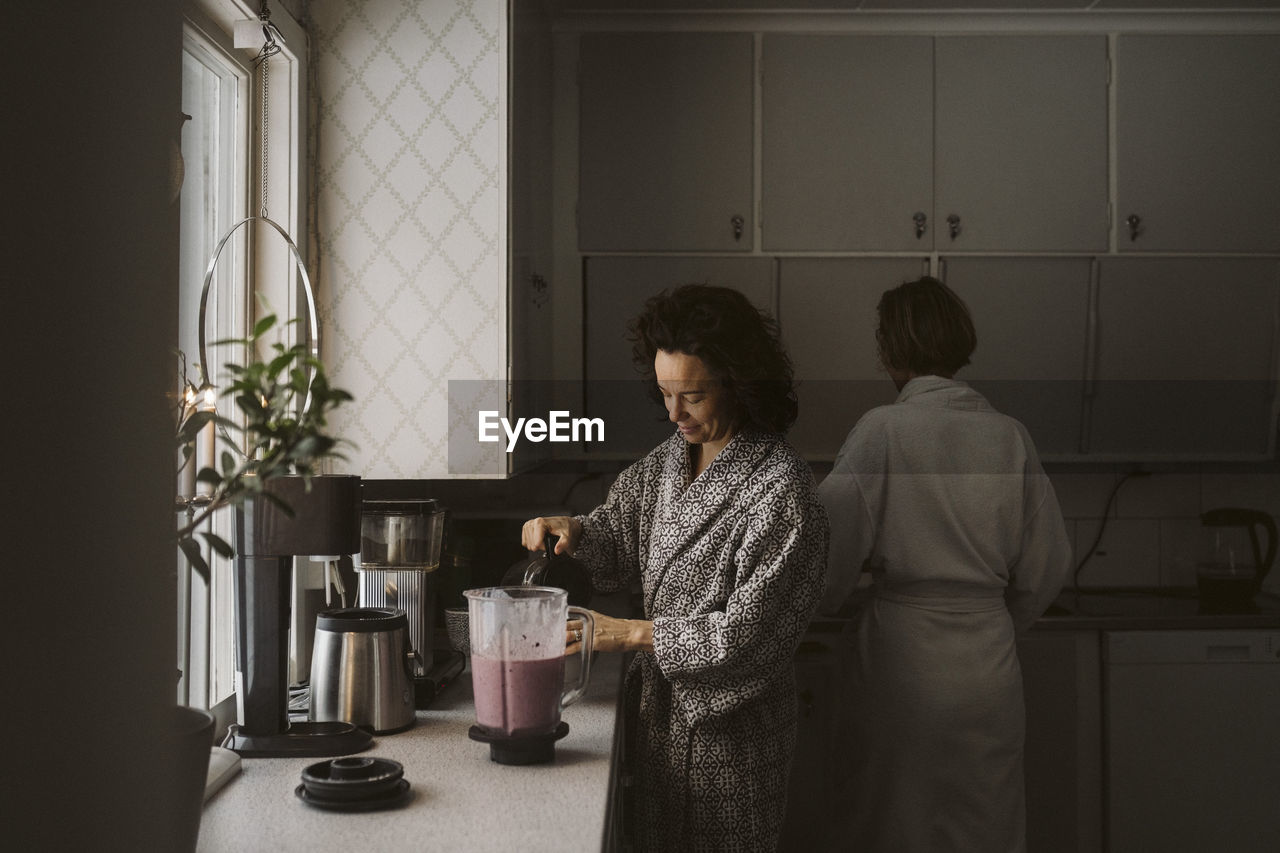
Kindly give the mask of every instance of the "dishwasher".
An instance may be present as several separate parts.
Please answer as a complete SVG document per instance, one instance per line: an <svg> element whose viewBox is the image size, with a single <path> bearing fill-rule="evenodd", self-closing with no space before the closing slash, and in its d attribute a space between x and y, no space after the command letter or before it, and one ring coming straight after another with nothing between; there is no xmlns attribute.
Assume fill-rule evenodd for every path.
<svg viewBox="0 0 1280 853"><path fill-rule="evenodd" d="M1280 850L1280 630L1244 630L1121 631L1104 634L1105 835L1110 853L1136 851L1245 853Z"/></svg>

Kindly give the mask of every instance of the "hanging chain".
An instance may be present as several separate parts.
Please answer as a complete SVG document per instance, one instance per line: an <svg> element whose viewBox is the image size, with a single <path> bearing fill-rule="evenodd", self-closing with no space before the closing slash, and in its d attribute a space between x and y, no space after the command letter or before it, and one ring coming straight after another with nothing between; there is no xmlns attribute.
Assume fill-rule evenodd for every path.
<svg viewBox="0 0 1280 853"><path fill-rule="evenodd" d="M267 218L268 178L268 137L269 101L269 58L282 50L277 39L279 31L271 21L267 0L263 0L259 16L262 26L264 43L255 61L259 71L261 87L261 111L260 134L261 147L260 158L261 190L259 214L263 219Z"/></svg>
<svg viewBox="0 0 1280 853"><path fill-rule="evenodd" d="M261 92L261 115L260 136L261 146L260 163L261 183L260 214L261 218L267 218L268 180L268 129L269 107L269 62L265 56L260 64Z"/></svg>

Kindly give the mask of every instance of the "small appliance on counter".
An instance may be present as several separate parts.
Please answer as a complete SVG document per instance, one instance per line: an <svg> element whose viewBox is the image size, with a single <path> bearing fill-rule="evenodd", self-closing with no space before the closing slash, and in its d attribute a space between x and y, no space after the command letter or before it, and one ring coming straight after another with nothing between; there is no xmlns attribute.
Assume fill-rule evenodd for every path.
<svg viewBox="0 0 1280 853"><path fill-rule="evenodd" d="M346 721L377 734L388 734L409 729L415 722L414 664L416 655L410 646L408 624L404 611L387 608L345 608L320 612L316 619L315 648L312 658L309 716L312 721Z"/></svg>
<svg viewBox="0 0 1280 853"><path fill-rule="evenodd" d="M592 588L589 571L580 561L567 554L556 554L554 549L558 536L548 533L544 538L543 551L510 567L502 578L502 586L544 586L561 588L567 591L569 606L588 607L592 596Z"/></svg>
<svg viewBox="0 0 1280 853"><path fill-rule="evenodd" d="M568 724L560 719L560 710L585 695L589 678L594 622L591 611L567 604L567 594L564 589L536 586L477 588L464 593L468 600L472 680L477 725L471 726L468 737L490 745L490 759L499 764L524 765L553 761L555 742L568 734ZM566 690L565 673L566 620L570 613L582 620L582 663L577 684Z"/></svg>
<svg viewBox="0 0 1280 853"><path fill-rule="evenodd" d="M437 591L437 573L447 512L433 499L404 500L366 500L362 503L359 560L357 564L359 606L363 608L389 608L402 610L407 620L409 645L413 655L411 676L415 694L415 708L426 708L440 687L464 668L465 658L449 651L438 662L433 648Z"/></svg>
<svg viewBox="0 0 1280 853"><path fill-rule="evenodd" d="M230 726L222 745L245 757L330 756L356 753L370 746L372 735L351 723L341 721L289 722L288 644L293 560L296 556L352 554L359 549L361 478L353 475L318 475L310 477L292 476L270 480L267 490L291 509L288 514L268 497L250 500L236 510L235 594L237 639L236 643L238 723Z"/></svg>
<svg viewBox="0 0 1280 853"><path fill-rule="evenodd" d="M1252 509L1229 507L1209 510L1201 518L1205 544L1204 552L1197 564L1197 585L1201 604L1207 610L1215 612L1234 612L1248 608L1275 560L1277 545L1277 530L1275 522L1268 514ZM1265 549L1258 534L1260 528L1267 536Z"/></svg>

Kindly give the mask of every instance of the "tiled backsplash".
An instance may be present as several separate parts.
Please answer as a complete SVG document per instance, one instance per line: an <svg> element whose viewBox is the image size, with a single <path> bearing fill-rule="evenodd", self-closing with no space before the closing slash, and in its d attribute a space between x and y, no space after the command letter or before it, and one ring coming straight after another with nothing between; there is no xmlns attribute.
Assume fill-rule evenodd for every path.
<svg viewBox="0 0 1280 853"><path fill-rule="evenodd" d="M1261 510L1280 520L1280 473L1179 472L1133 477L1124 482L1111 505L1108 522L1094 555L1079 573L1080 586L1185 587L1195 586L1195 563L1203 548L1200 514L1215 507L1234 506ZM587 512L601 502L622 463L612 466L598 463L586 469L528 473L506 481L384 481L374 486L380 497L436 497L465 517L524 518L542 514ZM1074 546L1077 565L1097 536L1105 504L1124 473L1083 473L1055 472L1051 475ZM1280 594L1280 569L1273 570L1263 588ZM821 479L829 466L817 466L816 476Z"/></svg>
<svg viewBox="0 0 1280 853"><path fill-rule="evenodd" d="M1081 586L1194 586L1196 561L1204 546L1201 534L1200 514L1208 509L1229 506L1257 509L1280 519L1280 473L1177 472L1128 478L1116 494L1102 539L1079 576ZM1074 543L1077 564L1097 536L1108 497L1124 475L1119 473L1055 473L1050 474ZM1264 588L1280 593L1280 571L1269 575Z"/></svg>

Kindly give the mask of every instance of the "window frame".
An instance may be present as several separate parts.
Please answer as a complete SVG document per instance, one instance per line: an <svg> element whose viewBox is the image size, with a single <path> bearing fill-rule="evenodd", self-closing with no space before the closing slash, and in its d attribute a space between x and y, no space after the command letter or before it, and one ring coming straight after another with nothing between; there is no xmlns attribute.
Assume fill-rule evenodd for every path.
<svg viewBox="0 0 1280 853"><path fill-rule="evenodd" d="M198 382L196 366L200 359L196 343L200 293L213 249L234 225L262 213L261 83L253 62L258 49L234 47L235 22L258 19L258 7L238 0L190 0L184 10L182 50L189 53L208 66L217 66L234 79L234 103L223 104L222 118L229 123L225 150L219 151L231 172L221 189L227 198L216 216L215 237L202 233L197 262L189 254L181 269L180 347L185 354L189 377ZM270 5L271 20L283 37L282 51L269 59L266 215L289 233L303 257L307 257L305 225L307 194L306 169L308 82L306 33L279 2ZM208 341L243 337L260 315L273 312L283 320L299 316L298 327L306 329L306 305L289 248L272 228L254 222L237 229L217 259L215 280L211 281L205 334ZM178 654L187 671L177 685L179 702L214 709L220 728L236 718L235 629L232 561L211 553L212 590L179 559L179 621ZM211 530L232 542L234 518L229 510L216 513ZM209 346L209 362L218 365L237 355ZM234 418L234 407L228 399L217 401L222 415ZM204 175L189 163L184 184ZM286 325L280 340L292 344L294 326ZM214 373L215 385L226 381Z"/></svg>

